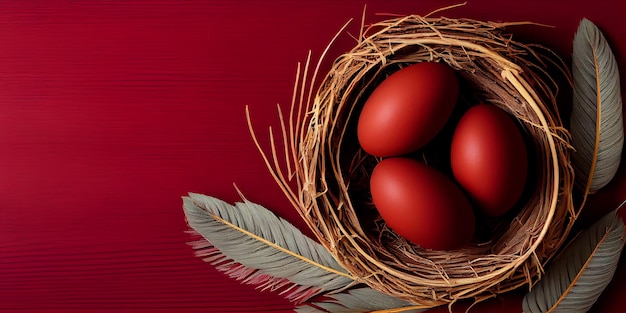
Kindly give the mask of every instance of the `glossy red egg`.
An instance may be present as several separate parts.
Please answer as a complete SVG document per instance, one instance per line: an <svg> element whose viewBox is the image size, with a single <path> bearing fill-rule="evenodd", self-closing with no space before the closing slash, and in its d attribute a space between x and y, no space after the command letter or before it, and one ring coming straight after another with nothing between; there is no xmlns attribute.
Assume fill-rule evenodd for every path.
<svg viewBox="0 0 626 313"><path fill-rule="evenodd" d="M385 158L376 165L371 176L370 187L373 202L386 224L398 234L413 243L427 249L448 250L462 247L472 239L474 232L474 215L470 202L454 182L438 171L416 160L402 157Z"/></svg>
<svg viewBox="0 0 626 313"><path fill-rule="evenodd" d="M445 63L423 62L408 66L392 74L376 87L365 103L358 120L357 133L360 145L367 153L377 156L397 156L410 153L420 148L430 141L443 127L449 118L457 101L459 86L454 70Z"/></svg>
<svg viewBox="0 0 626 313"><path fill-rule="evenodd" d="M451 163L452 171L456 180L467 193L477 209L490 216L500 216L512 209L522 194L526 183L528 164L527 148L523 136L514 119L505 111L493 105L480 104L471 108L463 115L454 132L451 149Z"/></svg>

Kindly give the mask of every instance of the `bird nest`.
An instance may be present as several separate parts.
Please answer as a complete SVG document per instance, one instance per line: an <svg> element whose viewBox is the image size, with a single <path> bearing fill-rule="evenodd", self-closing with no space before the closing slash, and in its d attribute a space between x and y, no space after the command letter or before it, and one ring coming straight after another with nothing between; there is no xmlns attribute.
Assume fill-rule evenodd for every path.
<svg viewBox="0 0 626 313"><path fill-rule="evenodd" d="M263 154L272 174L289 199L317 238L354 277L373 288L424 307L432 307L467 298L481 300L537 281L543 273L543 268L564 242L577 216L572 199L573 172L570 163L569 135L561 121L556 102L557 84L547 71L549 67L565 68L556 56L546 49L514 41L503 29L514 24L485 22L467 19L436 18L413 15L392 18L362 28L356 46L335 60L316 92L312 92L319 65L314 69L312 81L306 81L310 61L299 72L289 117L280 116L286 160L279 155L275 138L271 137L271 154ZM461 249L445 251L423 249L407 241L395 233L377 216L368 188L369 177L374 166L380 159L367 154L359 147L356 135L356 121L366 99L378 83L395 71L412 64L426 61L445 62L456 71L461 87L460 107L467 107L477 103L488 103L498 106L516 119L529 143L529 163L534 174L519 209L513 213L480 226L485 231L482 237ZM436 161L436 157L424 152L423 157Z"/></svg>

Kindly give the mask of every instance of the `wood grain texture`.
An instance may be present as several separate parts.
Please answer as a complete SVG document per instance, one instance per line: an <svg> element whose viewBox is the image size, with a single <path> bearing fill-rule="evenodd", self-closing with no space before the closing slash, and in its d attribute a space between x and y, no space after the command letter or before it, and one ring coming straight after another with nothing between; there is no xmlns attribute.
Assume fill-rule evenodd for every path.
<svg viewBox="0 0 626 313"><path fill-rule="evenodd" d="M249 104L255 125L260 129L277 125L276 104L289 105L297 61L303 61L310 48L316 58L330 39L349 18L356 18L348 32L356 33L365 1L236 1L0 1L0 311L39 312L290 312L293 306L279 296L234 282L193 256L193 250L184 243L189 240L180 197L190 191L212 195L228 201L238 200L234 182L249 199L272 209L301 228L305 226L272 181L252 143L245 123L244 106ZM624 1L603 0L604 6L584 2L497 1L475 0L449 15L496 20L532 20L557 26L540 31L525 31L521 36L553 44L557 52L569 55L575 28L583 15L597 23L615 48L621 71L625 73L626 41L622 40ZM370 20L376 19L373 12L422 13L456 1L390 1L367 1ZM620 278L611 287L598 312L616 310L626 291L626 284ZM345 33L331 52L333 56L353 45L353 40ZM617 276L626 277L621 264Z"/></svg>

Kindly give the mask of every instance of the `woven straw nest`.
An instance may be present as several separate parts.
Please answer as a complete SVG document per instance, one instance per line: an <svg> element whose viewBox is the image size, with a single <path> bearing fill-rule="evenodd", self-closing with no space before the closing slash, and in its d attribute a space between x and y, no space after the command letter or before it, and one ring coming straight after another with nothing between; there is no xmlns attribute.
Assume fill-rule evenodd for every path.
<svg viewBox="0 0 626 313"><path fill-rule="evenodd" d="M560 119L556 102L557 85L544 68L560 63L545 50L521 44L503 33L503 28L513 24L500 24L464 19L433 18L413 15L388 19L363 29L356 46L352 50L336 59L316 93L305 93L314 83L306 81L309 61L299 75L303 79L296 84L290 117L286 119L281 116L286 154L287 173L272 137L273 162L266 155L266 160L277 181L318 239L352 275L373 288L424 307L455 303L458 299L472 298L479 301L536 281L541 277L544 266L564 242L577 215L572 199L573 174L569 162L569 136ZM445 62L455 69L461 82L460 107L482 102L496 105L517 119L531 144L532 182L521 206L514 214L489 224L489 236L459 250L447 251L425 250L408 242L389 229L375 213L368 190L369 176L378 159L365 153L358 145L355 128L361 107L375 86L390 74L407 65L426 61Z"/></svg>

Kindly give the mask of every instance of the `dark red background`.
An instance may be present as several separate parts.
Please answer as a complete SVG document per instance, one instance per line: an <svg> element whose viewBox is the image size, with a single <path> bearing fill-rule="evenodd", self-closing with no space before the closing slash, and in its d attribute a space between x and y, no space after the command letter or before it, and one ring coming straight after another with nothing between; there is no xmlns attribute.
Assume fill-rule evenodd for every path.
<svg viewBox="0 0 626 313"><path fill-rule="evenodd" d="M236 1L159 1L0 1L0 311L41 311L226 312L291 311L292 305L274 294L259 291L229 279L192 255L179 198L190 191L213 195L228 201L239 200L233 183L251 200L272 209L302 228L301 222L267 172L251 140L245 123L244 106L249 105L258 130L277 124L275 104L289 105L297 61L304 61L309 48L317 58L335 32L350 18L355 18L347 31L356 35L365 3L369 23L381 19L373 13L424 14L457 1ZM571 41L580 18L587 17L601 27L617 54L622 73L626 73L625 2L607 0L585 1L495 1L475 0L444 14L448 16L503 21L531 20L556 27L519 29L519 37L551 45L566 58L571 54ZM595 312L618 312L626 292L626 264L621 263L615 280L599 302ZM625 174L623 169L612 190L592 203L609 207L624 199ZM487 312L520 311L520 296L509 295L506 302L492 301ZM331 59L355 43L346 32L331 53Z"/></svg>

